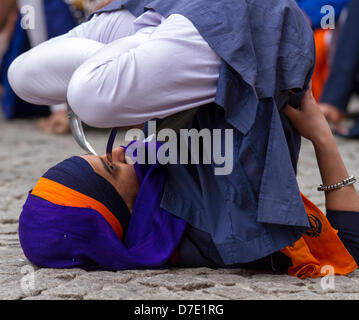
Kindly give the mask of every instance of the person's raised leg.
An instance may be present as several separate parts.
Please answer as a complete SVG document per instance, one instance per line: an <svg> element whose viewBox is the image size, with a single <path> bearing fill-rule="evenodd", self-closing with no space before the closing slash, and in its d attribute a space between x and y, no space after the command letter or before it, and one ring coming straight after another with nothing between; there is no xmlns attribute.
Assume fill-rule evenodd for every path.
<svg viewBox="0 0 359 320"><path fill-rule="evenodd" d="M52 39L39 45L15 59L8 70L8 77L11 87L18 96L27 102L39 105L54 105L66 102L66 97L67 87L73 73L82 63L97 51L105 45L90 39L69 37L66 34Z"/></svg>
<svg viewBox="0 0 359 320"><path fill-rule="evenodd" d="M156 27L149 26L141 29L134 35L111 43L100 50L77 69L71 79L68 89L68 100L75 113L86 123L92 126L101 127L131 126L143 123L154 118L163 119L176 113L194 108L214 101L217 89L217 84L221 59L210 47L190 21L181 15L176 14L169 17ZM142 44L124 53L121 49L137 39L144 39ZM84 97L88 97L88 103L82 104Z"/></svg>
<svg viewBox="0 0 359 320"><path fill-rule="evenodd" d="M74 71L85 61L107 43L128 35L132 32L132 23L135 17L126 10L120 10L110 13L103 13L95 16L89 21L75 28L66 34L46 41L18 57L11 65L8 72L9 81L16 94L26 101L40 105L52 105L61 104L66 102L67 86Z"/></svg>

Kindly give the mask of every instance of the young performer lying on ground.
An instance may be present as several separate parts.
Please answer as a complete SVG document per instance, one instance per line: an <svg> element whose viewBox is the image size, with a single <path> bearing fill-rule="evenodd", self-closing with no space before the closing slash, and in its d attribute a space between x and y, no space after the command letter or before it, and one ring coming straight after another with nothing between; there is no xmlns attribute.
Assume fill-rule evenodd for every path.
<svg viewBox="0 0 359 320"><path fill-rule="evenodd" d="M20 217L19 234L22 247L27 258L39 267L100 269L119 270L135 268L188 267L226 267L217 251L209 234L192 227L182 220L160 208L160 200L162 195L166 169L163 165L129 164L125 162L125 148L115 148L113 154L113 166L109 165L105 155L100 157L89 155L67 159L46 172L29 195ZM355 261L359 262L359 198L352 184L338 190L326 192L327 218L303 196L311 226L295 244L268 256L250 263L227 266L267 269L275 271L284 271L299 277L316 277L322 275L321 268L326 265L332 266L334 273L344 275L358 268ZM316 152L319 167L324 185L330 185L348 177L348 173L338 152L333 135L309 90L303 99L301 111L288 106L284 111L301 134L312 141ZM338 230L338 236L333 228Z"/></svg>
<svg viewBox="0 0 359 320"><path fill-rule="evenodd" d="M83 199L75 207L90 205L106 217L119 238L126 230L125 247L135 249L123 252L123 244L116 238L111 245L102 241L103 231L90 232L91 238L73 235L70 239L83 239L81 249L76 245L78 255L69 258L70 247L63 250L64 260L59 262L57 253L53 263L48 263L47 247L37 248L23 238L24 252L44 253L44 260L36 258L37 264L57 267L87 265L81 259L109 269L163 266L170 255L174 264L173 252L181 239L180 254L182 265L231 266L263 259L274 268L289 255L293 263L293 251L308 250L306 243L310 239L312 251L316 237L297 242L313 223L319 225L315 207L302 199L295 175L301 138L284 113L287 103L297 108L308 87L314 67L315 54L312 30L303 14L293 0L225 0L219 1L189 0L115 0L95 14L93 18L62 36L44 43L19 57L9 69L9 80L15 92L25 100L39 104L51 104L68 102L77 115L87 124L99 127L135 126L156 118L163 118L198 107L193 119L187 124L187 129L230 132L234 135L229 144L234 156L232 170L222 175L215 175L216 163L212 156L210 164L171 164L160 170L158 166L134 166L141 187L127 230L125 220L119 225L108 211L111 204L100 205L105 201L96 193L105 188L96 178L86 179L93 172L85 160L77 158L67 161L62 165L69 174L49 172L45 185L41 182L34 192L45 189L45 195L36 195L46 199L54 193L61 195L59 202L73 207L73 198ZM348 253L331 255L342 257L335 266L337 274L346 274L356 266ZM26 207L40 219L51 219L44 208L42 218L36 208L44 204L44 200L30 198L37 203ZM51 182L59 174L62 178L57 182L77 191L70 202L64 202L69 196L69 190ZM308 275L302 270L303 262L297 260L291 274ZM72 219L71 226L82 227L85 223L67 211ZM309 264L318 266L308 273L313 276L320 274L321 261ZM86 171L85 180L78 184L76 171ZM227 140L221 135L221 147L215 156L220 156ZM69 234L56 232L62 241L68 239ZM157 223L141 223L142 215ZM94 251L88 255L89 240ZM123 201L118 200L113 202L123 208ZM146 196L146 186L154 193ZM64 222L63 231L71 227ZM273 254L286 248L286 253ZM58 197L49 201L58 204ZM188 226L183 238L184 223ZM123 188L128 192L137 188ZM111 209L114 214L121 209ZM49 241L54 237L43 236ZM59 207L47 203L53 209ZM86 215L91 220L95 215ZM109 228L105 235L112 234ZM302 254L294 257L309 257ZM288 249L295 242L295 248ZM153 252L161 252L159 257Z"/></svg>

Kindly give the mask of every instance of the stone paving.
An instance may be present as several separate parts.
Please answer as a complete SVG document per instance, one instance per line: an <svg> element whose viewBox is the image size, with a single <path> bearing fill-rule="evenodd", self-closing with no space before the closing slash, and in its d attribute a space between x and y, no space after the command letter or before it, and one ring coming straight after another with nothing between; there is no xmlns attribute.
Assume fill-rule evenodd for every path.
<svg viewBox="0 0 359 320"><path fill-rule="evenodd" d="M18 239L18 217L28 192L47 168L70 156L82 153L70 136L51 136L45 135L36 130L36 122L32 120L18 120L7 122L0 118L0 300L9 299L97 299L189 299L193 300L220 299L281 299L298 300L317 299L321 300L334 299L359 299L359 270L346 277L335 277L333 283L326 279L310 279L302 280L286 275L240 269L228 270L224 269L214 270L205 268L109 272L88 272L78 269L66 270L40 269L30 264L23 255ZM322 194L316 191L316 186L321 182L312 145L307 141L303 141L303 145L298 173L298 179L302 192L323 209L324 199ZM350 173L359 176L358 156L359 152L359 141L348 141L337 138L338 144ZM99 152L104 151L108 130L88 130L89 139Z"/></svg>

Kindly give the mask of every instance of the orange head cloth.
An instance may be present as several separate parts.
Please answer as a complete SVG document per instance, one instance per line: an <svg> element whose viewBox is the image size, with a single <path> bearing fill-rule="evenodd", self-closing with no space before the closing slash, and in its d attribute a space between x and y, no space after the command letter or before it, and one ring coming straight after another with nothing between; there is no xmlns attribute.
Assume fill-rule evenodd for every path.
<svg viewBox="0 0 359 320"><path fill-rule="evenodd" d="M76 191L61 184L43 177L41 177L36 185L32 191L31 194L58 205L70 207L86 208L90 208L100 213L106 220L110 224L112 228L121 240L124 232L120 223L111 212L108 208L98 201L81 193Z"/></svg>
<svg viewBox="0 0 359 320"><path fill-rule="evenodd" d="M354 271L358 267L355 261L344 246L337 234L337 230L333 228L321 210L303 195L302 197L311 227L293 246L289 246L280 251L291 259L292 265L288 270L288 275L296 276L302 279L309 277L315 278L328 275L327 271L332 269L334 274L339 275L346 275Z"/></svg>

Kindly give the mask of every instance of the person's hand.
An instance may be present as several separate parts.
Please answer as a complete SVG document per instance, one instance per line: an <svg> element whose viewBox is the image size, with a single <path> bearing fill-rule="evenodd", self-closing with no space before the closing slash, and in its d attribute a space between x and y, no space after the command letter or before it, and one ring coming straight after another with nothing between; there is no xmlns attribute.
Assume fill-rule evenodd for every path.
<svg viewBox="0 0 359 320"><path fill-rule="evenodd" d="M341 121L343 120L345 115L344 114L343 112L334 106L329 104L323 103L319 104L319 106L320 109L328 121L328 122L332 123L335 127L338 127L339 126Z"/></svg>
<svg viewBox="0 0 359 320"><path fill-rule="evenodd" d="M285 115L289 118L293 125L303 137L307 138L315 144L320 143L326 139L332 137L332 133L328 123L325 117L319 107L315 99L312 94L312 90L308 90L304 96L299 110L287 105L284 111Z"/></svg>

